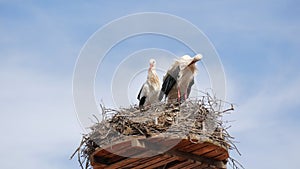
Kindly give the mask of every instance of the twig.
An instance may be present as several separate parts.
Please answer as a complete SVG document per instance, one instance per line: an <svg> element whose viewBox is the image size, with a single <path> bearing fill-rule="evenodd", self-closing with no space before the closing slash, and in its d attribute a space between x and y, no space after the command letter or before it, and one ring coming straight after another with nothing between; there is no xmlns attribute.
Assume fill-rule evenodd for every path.
<svg viewBox="0 0 300 169"><path fill-rule="evenodd" d="M189 136L191 135L201 138L209 138L230 149L235 149L240 156L241 154L233 142L234 138L229 134L227 130L230 127L224 127L224 123L228 123L230 121L223 121L222 117L225 113L227 114L234 110L233 104L228 103L221 100L217 100L215 96L207 93L199 99L190 99L186 101L181 105L162 102L146 107L145 111L141 112L140 111L137 105L133 105L128 108L115 109L107 108L104 105L100 104L102 112L102 118L101 122L94 114L93 116L97 121L94 126L91 127L92 132L87 135L83 136L82 140L79 146L72 155L71 160L77 152L79 163L82 169L84 169L83 165L85 162L85 169L86 169L90 166L89 156L95 151L96 147L101 147L107 145L112 145L113 141L125 139L125 135L144 135L147 137L153 134L160 133L168 134L174 136L188 136L190 141L196 143L201 140L194 140ZM243 168L236 160L231 160L234 169L238 169L237 165ZM222 110L223 106L227 106L230 105L230 108ZM156 123L154 117L156 117L157 121ZM100 145L96 145L97 142Z"/></svg>

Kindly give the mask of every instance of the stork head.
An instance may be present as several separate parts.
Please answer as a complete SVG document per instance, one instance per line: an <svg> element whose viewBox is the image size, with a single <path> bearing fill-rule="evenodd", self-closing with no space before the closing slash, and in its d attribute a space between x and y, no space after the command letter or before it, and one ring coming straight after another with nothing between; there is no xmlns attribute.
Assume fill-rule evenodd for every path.
<svg viewBox="0 0 300 169"><path fill-rule="evenodd" d="M193 59L190 63L189 65L191 65L197 62L203 58L204 57L200 54L196 54L198 55L195 55Z"/></svg>
<svg viewBox="0 0 300 169"><path fill-rule="evenodd" d="M151 59L149 60L150 68L151 70L154 66L154 69L156 65L156 61L153 59Z"/></svg>
<svg viewBox="0 0 300 169"><path fill-rule="evenodd" d="M188 61L192 59L189 55L185 55L180 58L183 60Z"/></svg>
<svg viewBox="0 0 300 169"><path fill-rule="evenodd" d="M196 62L202 59L204 57L200 54L198 54L194 56L194 59Z"/></svg>

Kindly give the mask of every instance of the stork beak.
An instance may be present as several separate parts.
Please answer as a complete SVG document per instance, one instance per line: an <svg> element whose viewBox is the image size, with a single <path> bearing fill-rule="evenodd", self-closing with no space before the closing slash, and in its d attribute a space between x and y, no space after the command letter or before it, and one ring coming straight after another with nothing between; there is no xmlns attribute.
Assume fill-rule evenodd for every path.
<svg viewBox="0 0 300 169"><path fill-rule="evenodd" d="M194 56L194 59L196 62L202 59L204 57L200 54L198 54Z"/></svg>
<svg viewBox="0 0 300 169"><path fill-rule="evenodd" d="M196 54L192 61L188 66L189 66L197 62L202 59L203 56L201 54L197 54L197 56Z"/></svg>

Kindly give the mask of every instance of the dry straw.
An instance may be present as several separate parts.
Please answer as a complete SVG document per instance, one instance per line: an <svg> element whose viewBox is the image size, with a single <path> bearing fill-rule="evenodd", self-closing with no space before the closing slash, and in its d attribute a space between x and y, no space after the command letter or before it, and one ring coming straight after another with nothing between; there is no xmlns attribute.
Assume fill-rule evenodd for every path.
<svg viewBox="0 0 300 169"><path fill-rule="evenodd" d="M151 137L159 134L163 134L166 136L176 136L182 138L188 138L192 143L196 140L200 141L204 139L212 141L229 150L235 150L239 155L240 153L234 143L234 138L228 132L228 121L223 121L223 115L231 113L234 109L233 105L224 101L216 99L207 93L199 99L190 99L180 104L176 103L173 104L161 102L147 107L142 111L135 105L128 108L113 109L107 108L101 103L102 115L102 119L98 120L95 115L94 117L96 121L94 125L90 127L91 131L87 134L84 134L79 146L70 158L72 158L77 154L79 163L82 169L86 169L90 167L90 163L89 159L91 154L99 147L103 147L109 145L125 140L127 136L140 136ZM232 158L230 156L229 161L233 169L244 168L241 164Z"/></svg>

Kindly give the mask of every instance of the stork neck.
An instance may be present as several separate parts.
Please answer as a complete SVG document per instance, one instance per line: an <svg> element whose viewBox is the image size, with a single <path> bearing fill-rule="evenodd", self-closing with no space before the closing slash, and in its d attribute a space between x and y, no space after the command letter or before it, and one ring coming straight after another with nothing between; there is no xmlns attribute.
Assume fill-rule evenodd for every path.
<svg viewBox="0 0 300 169"><path fill-rule="evenodd" d="M148 78L149 80L150 76L156 75L155 67L150 67L148 70Z"/></svg>
<svg viewBox="0 0 300 169"><path fill-rule="evenodd" d="M149 73L150 71L153 72L154 71L155 73L155 67L154 66L150 66L148 70Z"/></svg>

